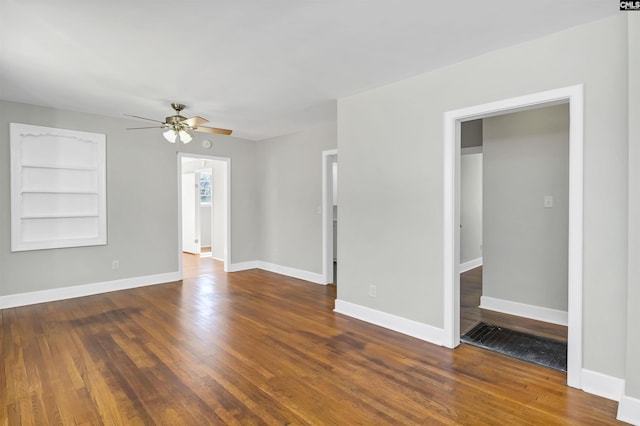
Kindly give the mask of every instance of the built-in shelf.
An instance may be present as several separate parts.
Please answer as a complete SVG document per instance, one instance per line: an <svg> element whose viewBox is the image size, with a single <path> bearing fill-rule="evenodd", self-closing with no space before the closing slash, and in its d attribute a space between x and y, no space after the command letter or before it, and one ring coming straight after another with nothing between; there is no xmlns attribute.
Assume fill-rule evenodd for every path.
<svg viewBox="0 0 640 426"><path fill-rule="evenodd" d="M65 170L88 171L98 171L97 167L93 166L66 166L62 165L40 164L24 164L24 163L20 166L23 168L47 169Z"/></svg>
<svg viewBox="0 0 640 426"><path fill-rule="evenodd" d="M56 215L52 214L45 215L36 215L22 216L21 219L29 220L44 219L61 219L82 218L96 218L100 216L97 214L60 214Z"/></svg>
<svg viewBox="0 0 640 426"><path fill-rule="evenodd" d="M80 191L66 190L62 191L58 190L21 190L21 194L69 194L77 195L75 194L86 195L97 195L100 194L96 191Z"/></svg>
<svg viewBox="0 0 640 426"><path fill-rule="evenodd" d="M106 136L102 134L21 124L10 123L11 184L11 251L20 251L106 244Z"/></svg>

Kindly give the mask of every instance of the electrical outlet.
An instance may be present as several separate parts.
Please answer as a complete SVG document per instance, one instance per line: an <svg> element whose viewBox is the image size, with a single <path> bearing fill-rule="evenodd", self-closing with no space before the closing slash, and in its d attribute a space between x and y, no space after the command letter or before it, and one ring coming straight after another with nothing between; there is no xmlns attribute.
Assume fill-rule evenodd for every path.
<svg viewBox="0 0 640 426"><path fill-rule="evenodd" d="M119 269L119 261L117 260L113 260L112 263L112 269L114 270Z"/></svg>
<svg viewBox="0 0 640 426"><path fill-rule="evenodd" d="M369 288L369 296L372 297L376 297L376 286L374 285L370 285Z"/></svg>

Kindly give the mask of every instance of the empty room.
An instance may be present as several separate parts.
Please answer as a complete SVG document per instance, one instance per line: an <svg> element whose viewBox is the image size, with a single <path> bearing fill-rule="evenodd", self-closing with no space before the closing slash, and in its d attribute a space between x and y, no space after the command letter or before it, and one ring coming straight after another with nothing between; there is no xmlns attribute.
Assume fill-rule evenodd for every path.
<svg viewBox="0 0 640 426"><path fill-rule="evenodd" d="M640 229L634 218L640 217L640 5L639 1L457 1L454 6L432 1L219 1L45 2L2 0L0 8L0 425L401 424L640 424ZM475 126L476 140L469 143L469 123Z"/></svg>

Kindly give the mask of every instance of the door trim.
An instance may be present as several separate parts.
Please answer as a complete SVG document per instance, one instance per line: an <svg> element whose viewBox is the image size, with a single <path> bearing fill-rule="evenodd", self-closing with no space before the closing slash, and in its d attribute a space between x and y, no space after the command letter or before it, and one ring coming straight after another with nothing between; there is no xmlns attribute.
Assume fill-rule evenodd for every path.
<svg viewBox="0 0 640 426"><path fill-rule="evenodd" d="M205 155L182 152L177 152L177 161L178 203L182 203L182 187L181 183L182 169L182 158L191 158L220 161L226 163L226 207L225 211L226 217L226 237L223 262L225 272L228 272L228 268L231 263L231 173L231 158ZM178 208L178 258L179 272L182 277L183 273L182 252L182 208Z"/></svg>
<svg viewBox="0 0 640 426"><path fill-rule="evenodd" d="M332 174L328 170L333 166L330 157L338 154L337 149L322 151L322 244L322 277L325 284L333 283L333 217Z"/></svg>
<svg viewBox="0 0 640 426"><path fill-rule="evenodd" d="M583 346L582 338L583 248L583 129L584 123L583 84L571 86L445 112L444 117L444 249L444 345L452 349L460 344L460 279L459 275L460 241L459 227L460 219L460 129L462 121L483 118L559 104L568 103L570 112L569 143L569 212L568 247L568 354L567 384L572 387L581 389L582 356Z"/></svg>
<svg viewBox="0 0 640 426"><path fill-rule="evenodd" d="M186 253L197 255L201 255L201 221L200 202L196 188L199 186L200 174L198 171L183 173L181 176L182 182L181 187L182 191L181 204L181 212L183 215L187 207L190 215L193 209L192 224L181 222L182 227L181 231L182 251ZM185 233L190 234L190 227L193 231L193 235L188 235L193 238L185 238ZM190 219L183 216L181 217L185 220Z"/></svg>

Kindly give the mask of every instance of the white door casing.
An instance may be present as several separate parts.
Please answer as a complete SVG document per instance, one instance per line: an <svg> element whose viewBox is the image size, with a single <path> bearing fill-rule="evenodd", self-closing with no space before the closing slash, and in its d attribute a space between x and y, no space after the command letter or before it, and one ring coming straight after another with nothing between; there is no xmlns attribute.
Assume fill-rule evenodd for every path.
<svg viewBox="0 0 640 426"><path fill-rule="evenodd" d="M569 213L568 286L568 348L567 385L581 389L582 354L582 313L583 217L583 128L584 124L583 105L583 84L571 86L499 101L445 112L444 117L444 261L444 337L443 342L445 346L452 348L460 344L460 280L459 273L460 249L460 129L462 121L483 118L563 103L569 103L570 117L569 140Z"/></svg>
<svg viewBox="0 0 640 426"><path fill-rule="evenodd" d="M333 270L334 249L333 222L333 164L337 158L338 150L330 150L322 151L322 220L323 244L322 255L323 280L325 284L334 283Z"/></svg>
<svg viewBox="0 0 640 426"><path fill-rule="evenodd" d="M223 232L223 255L224 271L228 273L231 263L231 243L232 239L231 226L232 219L231 214L231 158L178 152L177 155L177 177L178 197L177 202L180 207L178 210L178 249L177 247L179 271L182 275L183 267L182 257L183 249L183 241L182 237L183 219L182 199L184 190L182 181L183 165L183 161L191 159L199 159L212 160L224 164L222 171L223 177L221 178L222 182L218 190L221 195L224 206L221 216ZM196 196L199 202L199 190Z"/></svg>

